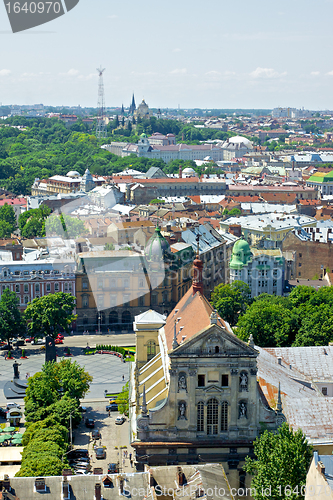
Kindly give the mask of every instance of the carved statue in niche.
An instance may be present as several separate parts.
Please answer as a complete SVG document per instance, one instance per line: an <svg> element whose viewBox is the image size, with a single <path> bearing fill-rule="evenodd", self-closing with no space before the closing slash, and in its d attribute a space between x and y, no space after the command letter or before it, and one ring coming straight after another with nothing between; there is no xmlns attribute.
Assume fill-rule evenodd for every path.
<svg viewBox="0 0 333 500"><path fill-rule="evenodd" d="M238 418L247 418L247 404L244 402L240 402L239 405L239 413Z"/></svg>
<svg viewBox="0 0 333 500"><path fill-rule="evenodd" d="M241 372L240 377L239 384L240 392L247 392L248 390L248 376L246 372Z"/></svg>
<svg viewBox="0 0 333 500"><path fill-rule="evenodd" d="M180 401L178 405L178 420L187 420L186 415L186 403L184 401Z"/></svg>
<svg viewBox="0 0 333 500"><path fill-rule="evenodd" d="M186 374L182 372L179 374L178 383L178 392L182 390L188 391L187 390L187 385Z"/></svg>

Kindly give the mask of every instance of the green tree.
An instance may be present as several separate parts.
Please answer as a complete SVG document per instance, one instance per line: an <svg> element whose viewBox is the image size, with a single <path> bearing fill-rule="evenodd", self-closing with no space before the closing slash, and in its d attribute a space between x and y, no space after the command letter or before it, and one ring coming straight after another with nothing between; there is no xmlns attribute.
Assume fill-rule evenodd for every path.
<svg viewBox="0 0 333 500"><path fill-rule="evenodd" d="M12 206L6 203L1 207L0 208L0 233L4 234L5 235L1 237L10 237L13 232L17 229L17 224L16 219L15 212Z"/></svg>
<svg viewBox="0 0 333 500"><path fill-rule="evenodd" d="M241 281L237 280L230 284L221 284L214 288L211 298L211 302L213 306L218 312L220 316L232 325L236 325L239 315L244 313L246 309L251 302L251 291L248 285Z"/></svg>
<svg viewBox="0 0 333 500"><path fill-rule="evenodd" d="M268 296L259 301L258 297L238 320L236 335L246 342L252 333L255 344L264 347L278 347L291 345L290 339L294 330L294 325L295 319L291 311L286 307L280 301L276 301Z"/></svg>
<svg viewBox="0 0 333 500"><path fill-rule="evenodd" d="M104 247L104 250L115 250L115 246L111 243L106 243Z"/></svg>
<svg viewBox="0 0 333 500"><path fill-rule="evenodd" d="M18 308L19 300L15 293L6 288L1 297L0 302L0 339L6 341L10 346L11 339L15 338L24 332L24 323L20 312Z"/></svg>
<svg viewBox="0 0 333 500"><path fill-rule="evenodd" d="M18 224L22 237L27 238L40 237L45 236L45 221L51 212L50 208L42 205L37 209L32 209L22 213L19 217Z"/></svg>
<svg viewBox="0 0 333 500"><path fill-rule="evenodd" d="M46 295L42 297L33 299L33 301L29 303L25 311L25 318L28 323L28 329L32 336L41 337L48 335L54 338L63 330L68 333L69 333L72 322L76 319L76 315L73 315L73 311L75 307L75 298L69 293L58 292L54 294Z"/></svg>
<svg viewBox="0 0 333 500"><path fill-rule="evenodd" d="M84 222L77 218L66 215L61 214L60 216L54 215L50 216L45 222L45 231L47 235L58 235L62 236L66 238L76 238L79 236L83 236L87 234L87 230L84 225Z"/></svg>
<svg viewBox="0 0 333 500"><path fill-rule="evenodd" d="M123 386L122 391L118 396L116 401L118 405L118 408L119 412L127 416L128 418L129 414L129 386L128 382Z"/></svg>
<svg viewBox="0 0 333 500"><path fill-rule="evenodd" d="M308 443L304 435L300 429L295 432L290 428L288 424L284 423L275 434L266 430L261 436L254 441L254 451L256 458L246 457L245 471L253 475L251 486L256 493L252 496L257 500L267 500L268 496L272 500L281 500L281 498L286 498L294 500L303 498L302 489L306 482L306 476L312 457L312 448Z"/></svg>

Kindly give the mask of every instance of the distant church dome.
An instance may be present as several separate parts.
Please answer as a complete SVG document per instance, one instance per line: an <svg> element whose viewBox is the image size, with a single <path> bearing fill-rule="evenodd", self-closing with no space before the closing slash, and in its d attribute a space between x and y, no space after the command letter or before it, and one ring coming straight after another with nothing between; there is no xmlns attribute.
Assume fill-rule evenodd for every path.
<svg viewBox="0 0 333 500"><path fill-rule="evenodd" d="M183 174L191 175L195 175L196 173L194 169L190 167L188 167L183 170Z"/></svg>
<svg viewBox="0 0 333 500"><path fill-rule="evenodd" d="M79 172L75 171L70 171L65 175L68 177L72 178L76 178L80 177L80 176Z"/></svg>
<svg viewBox="0 0 333 500"><path fill-rule="evenodd" d="M251 260L253 255L250 248L249 244L245 240L241 239L241 240L236 241L233 248L231 261L230 262L230 268L235 269L239 269L248 264Z"/></svg>
<svg viewBox="0 0 333 500"><path fill-rule="evenodd" d="M252 149L253 147L252 142L248 139L245 137L239 136L235 136L228 139L228 142L235 145L237 144L240 145L242 144L249 149Z"/></svg>
<svg viewBox="0 0 333 500"><path fill-rule="evenodd" d="M165 258L170 252L170 246L167 240L163 236L159 227L157 227L153 235L149 240L145 249L145 254L147 261L158 261Z"/></svg>

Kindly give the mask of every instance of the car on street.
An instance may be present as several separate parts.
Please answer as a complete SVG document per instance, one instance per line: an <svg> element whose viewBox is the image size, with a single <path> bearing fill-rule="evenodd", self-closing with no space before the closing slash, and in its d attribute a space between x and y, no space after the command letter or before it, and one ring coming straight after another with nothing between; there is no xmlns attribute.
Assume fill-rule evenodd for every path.
<svg viewBox="0 0 333 500"><path fill-rule="evenodd" d="M117 416L115 420L115 424L120 425L122 425L126 420L127 419L123 416Z"/></svg>
<svg viewBox="0 0 333 500"><path fill-rule="evenodd" d="M41 339L42 338L37 338L33 340L32 344L35 345L44 345L46 343L45 338Z"/></svg>
<svg viewBox="0 0 333 500"><path fill-rule="evenodd" d="M64 335L60 333L57 335L57 339L62 340L64 340Z"/></svg>
<svg viewBox="0 0 333 500"><path fill-rule="evenodd" d="M112 403L106 406L106 410L107 412L110 411L118 411L118 405L116 403Z"/></svg>
<svg viewBox="0 0 333 500"><path fill-rule="evenodd" d="M0 346L0 350L10 350L11 348L11 346L7 344L4 344Z"/></svg>
<svg viewBox="0 0 333 500"><path fill-rule="evenodd" d="M28 337L24 340L29 343L32 342L33 342L34 338L35 337Z"/></svg>
<svg viewBox="0 0 333 500"><path fill-rule="evenodd" d="M16 347L24 346L25 344L25 340L23 339L19 339L17 340L12 344Z"/></svg>
<svg viewBox="0 0 333 500"><path fill-rule="evenodd" d="M8 403L6 407L7 410L10 410L14 408L21 409L20 405L14 402L10 402L12 403Z"/></svg>
<svg viewBox="0 0 333 500"><path fill-rule="evenodd" d="M105 459L106 457L106 449L102 447L100 447L95 449L96 459Z"/></svg>
<svg viewBox="0 0 333 500"><path fill-rule="evenodd" d="M92 439L97 440L97 439L101 439L101 434L99 430L97 429L93 430L92 431Z"/></svg>
<svg viewBox="0 0 333 500"><path fill-rule="evenodd" d="M6 419L7 417L7 410L6 410L2 408L0 408L0 417Z"/></svg>
<svg viewBox="0 0 333 500"><path fill-rule="evenodd" d="M118 464L114 463L109 463L108 466L108 474L112 474L119 473L119 468Z"/></svg>
<svg viewBox="0 0 333 500"><path fill-rule="evenodd" d="M95 424L95 421L94 420L90 418L86 418L85 421L85 426L88 428L94 428Z"/></svg>
<svg viewBox="0 0 333 500"><path fill-rule="evenodd" d="M55 344L63 344L63 340L58 338L55 339Z"/></svg>
<svg viewBox="0 0 333 500"><path fill-rule="evenodd" d="M85 458L89 458L89 454L88 449L81 449L77 448L79 449L74 449L70 451L67 455L67 456L69 460L74 459L74 460L82 457Z"/></svg>

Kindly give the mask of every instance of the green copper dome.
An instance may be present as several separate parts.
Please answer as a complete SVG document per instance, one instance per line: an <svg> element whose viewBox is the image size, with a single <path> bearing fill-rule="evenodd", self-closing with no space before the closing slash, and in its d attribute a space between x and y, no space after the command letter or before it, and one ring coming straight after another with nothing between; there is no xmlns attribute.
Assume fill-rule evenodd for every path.
<svg viewBox="0 0 333 500"><path fill-rule="evenodd" d="M147 261L157 261L165 258L170 252L170 246L167 240L162 235L159 227L157 227L153 235L149 240L145 249L145 254Z"/></svg>
<svg viewBox="0 0 333 500"><path fill-rule="evenodd" d="M244 266L251 262L252 257L252 253L249 244L244 240L242 239L237 241L234 245L233 249L232 256L230 263L230 268L235 269L240 269Z"/></svg>

